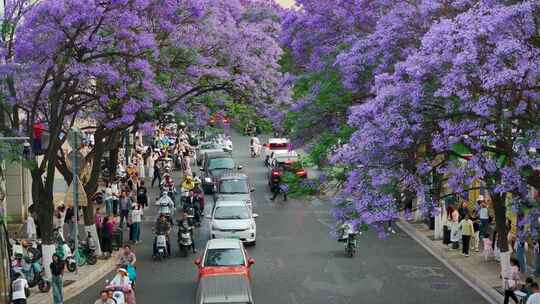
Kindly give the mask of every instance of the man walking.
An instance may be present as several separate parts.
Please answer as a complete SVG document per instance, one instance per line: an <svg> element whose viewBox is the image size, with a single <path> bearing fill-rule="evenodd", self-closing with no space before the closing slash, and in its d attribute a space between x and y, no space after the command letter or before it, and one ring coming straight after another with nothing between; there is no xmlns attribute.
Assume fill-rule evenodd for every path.
<svg viewBox="0 0 540 304"><path fill-rule="evenodd" d="M56 253L53 256L53 260L50 266L52 277L51 284L52 282L53 304L64 304L63 293L63 283L64 263Z"/></svg>
<svg viewBox="0 0 540 304"><path fill-rule="evenodd" d="M132 204L131 198L126 194L128 193L124 191L121 195L119 202L120 214L120 227L123 228L124 220L127 222L129 216L129 212L131 208Z"/></svg>

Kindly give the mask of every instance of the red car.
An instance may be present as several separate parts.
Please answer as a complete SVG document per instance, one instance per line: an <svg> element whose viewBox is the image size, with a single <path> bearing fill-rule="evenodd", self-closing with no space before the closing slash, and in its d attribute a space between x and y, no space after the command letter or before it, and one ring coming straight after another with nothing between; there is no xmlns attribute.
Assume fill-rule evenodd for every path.
<svg viewBox="0 0 540 304"><path fill-rule="evenodd" d="M198 280L206 276L230 274L239 275L243 275L251 279L251 267L255 262L247 253L241 241L239 239L212 239L208 241L202 257L197 258L194 263L199 267L198 274Z"/></svg>

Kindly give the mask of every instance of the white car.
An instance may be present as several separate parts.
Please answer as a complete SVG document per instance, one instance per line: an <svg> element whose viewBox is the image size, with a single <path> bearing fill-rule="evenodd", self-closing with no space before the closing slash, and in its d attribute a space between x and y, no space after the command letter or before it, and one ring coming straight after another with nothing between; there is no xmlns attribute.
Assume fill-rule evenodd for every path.
<svg viewBox="0 0 540 304"><path fill-rule="evenodd" d="M272 152L283 151L288 151L289 147L289 140L284 138L270 138L267 143L263 145L263 148L261 154L262 159L265 160L268 154L269 157L272 153Z"/></svg>
<svg viewBox="0 0 540 304"><path fill-rule="evenodd" d="M211 239L224 238L234 238L253 245L256 243L256 226L255 219L258 215L253 213L247 205L245 201L217 201L213 210L210 225L210 235Z"/></svg>

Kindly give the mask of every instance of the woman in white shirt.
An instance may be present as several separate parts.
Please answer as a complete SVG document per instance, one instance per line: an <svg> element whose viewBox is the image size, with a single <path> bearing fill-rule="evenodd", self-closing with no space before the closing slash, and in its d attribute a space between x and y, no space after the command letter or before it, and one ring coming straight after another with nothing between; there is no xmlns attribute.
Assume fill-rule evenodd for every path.
<svg viewBox="0 0 540 304"><path fill-rule="evenodd" d="M139 204L135 204L135 205L131 213L131 221L133 236L133 242L136 243L140 243L141 227L142 218L143 212Z"/></svg>
<svg viewBox="0 0 540 304"><path fill-rule="evenodd" d="M29 286L27 280L23 278L21 273L17 272L16 274L15 272L15 279L12 283L12 303L15 304L26 304L27 302L27 298L26 296L25 289L29 288Z"/></svg>

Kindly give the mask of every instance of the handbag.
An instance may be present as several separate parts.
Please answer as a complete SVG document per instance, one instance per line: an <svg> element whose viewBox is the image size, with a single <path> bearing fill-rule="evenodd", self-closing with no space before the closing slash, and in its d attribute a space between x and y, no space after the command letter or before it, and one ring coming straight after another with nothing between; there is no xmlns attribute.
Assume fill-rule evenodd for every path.
<svg viewBox="0 0 540 304"><path fill-rule="evenodd" d="M30 297L31 291L28 287L25 287L24 290L25 296L26 298Z"/></svg>

